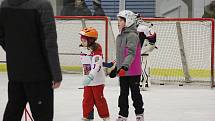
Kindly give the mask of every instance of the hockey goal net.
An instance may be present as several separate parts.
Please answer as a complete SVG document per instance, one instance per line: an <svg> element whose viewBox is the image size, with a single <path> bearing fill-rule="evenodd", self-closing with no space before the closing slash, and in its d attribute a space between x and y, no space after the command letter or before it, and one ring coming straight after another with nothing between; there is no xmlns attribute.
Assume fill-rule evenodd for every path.
<svg viewBox="0 0 215 121"><path fill-rule="evenodd" d="M159 47L149 54L150 69L150 73L149 75L151 80L156 82L160 81L187 82L206 82L210 83L212 88L214 85L214 20L207 18L145 18L144 20L153 24L153 28L157 34L157 39L156 46ZM115 58L115 38L113 32L112 27L107 17L87 16L57 16L56 21L58 37L58 41L59 51L60 60L63 71L76 72L78 71L81 72L81 67L79 55L80 53L79 49L80 39L79 32L82 28L86 26L90 26L94 27L98 30L99 34L98 41L103 47L104 59L106 61L113 61ZM2 51L0 51L0 71L6 71L5 62L5 53ZM117 21L112 22L113 26L117 26Z"/></svg>
<svg viewBox="0 0 215 121"><path fill-rule="evenodd" d="M145 18L144 20L153 24L153 28L157 34L157 40L156 45L159 49L155 49L149 56L150 66L150 76L151 80L158 81L156 80L163 81L168 81L191 82L208 82L213 88L214 84L214 19L206 18L149 18Z"/></svg>
<svg viewBox="0 0 215 121"><path fill-rule="evenodd" d="M74 73L81 72L80 53L79 44L80 46L80 37L79 33L82 28L87 27L93 27L97 29L98 33L98 37L97 42L102 46L103 52L104 61L113 61L115 58L115 38L112 29L111 24L108 17L102 16L56 16L56 23L58 39L59 53L60 60L62 69L65 72Z"/></svg>

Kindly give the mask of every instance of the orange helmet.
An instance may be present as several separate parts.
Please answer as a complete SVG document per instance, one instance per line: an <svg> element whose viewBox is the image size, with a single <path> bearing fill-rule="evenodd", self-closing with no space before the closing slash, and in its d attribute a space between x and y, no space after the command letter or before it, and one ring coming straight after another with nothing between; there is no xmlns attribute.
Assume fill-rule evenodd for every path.
<svg viewBox="0 0 215 121"><path fill-rule="evenodd" d="M87 28L83 28L79 33L80 35L93 38L96 40L98 37L98 33L96 29L92 27L85 27Z"/></svg>

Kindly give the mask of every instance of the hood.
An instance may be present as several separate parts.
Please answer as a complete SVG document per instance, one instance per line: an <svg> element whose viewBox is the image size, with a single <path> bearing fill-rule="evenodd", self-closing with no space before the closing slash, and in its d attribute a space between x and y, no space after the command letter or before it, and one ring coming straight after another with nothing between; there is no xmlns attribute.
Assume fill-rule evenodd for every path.
<svg viewBox="0 0 215 121"><path fill-rule="evenodd" d="M22 4L30 0L8 0L8 4L13 6L17 6Z"/></svg>
<svg viewBox="0 0 215 121"><path fill-rule="evenodd" d="M125 27L123 31L123 33L133 32L137 32L136 24L133 24L129 27Z"/></svg>

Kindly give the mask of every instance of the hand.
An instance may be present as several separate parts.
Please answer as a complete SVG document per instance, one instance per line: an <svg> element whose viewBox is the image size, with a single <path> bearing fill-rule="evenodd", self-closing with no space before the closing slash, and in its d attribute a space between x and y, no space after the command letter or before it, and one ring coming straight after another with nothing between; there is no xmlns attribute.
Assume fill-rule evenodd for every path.
<svg viewBox="0 0 215 121"><path fill-rule="evenodd" d="M107 68L107 74L110 75L116 73L115 76L110 77L112 76L109 77L114 78L117 74L116 63L115 62L111 62L111 66Z"/></svg>
<svg viewBox="0 0 215 121"><path fill-rule="evenodd" d="M118 76L122 77L120 76L125 76L126 72L127 70L128 72L128 68L124 66L123 66L117 71L118 75Z"/></svg>
<svg viewBox="0 0 215 121"><path fill-rule="evenodd" d="M83 84L82 82L83 86L88 86L90 83L94 78L92 74L90 74L87 76L86 77L83 82Z"/></svg>
<svg viewBox="0 0 215 121"><path fill-rule="evenodd" d="M110 79L111 78L115 78L117 75L117 67L115 67L109 74Z"/></svg>
<svg viewBox="0 0 215 121"><path fill-rule="evenodd" d="M56 81L52 81L52 88L55 89L59 88L61 84L61 82Z"/></svg>
<svg viewBox="0 0 215 121"><path fill-rule="evenodd" d="M118 74L121 78L121 76L125 76L126 71L124 69L120 69L119 71L118 69Z"/></svg>

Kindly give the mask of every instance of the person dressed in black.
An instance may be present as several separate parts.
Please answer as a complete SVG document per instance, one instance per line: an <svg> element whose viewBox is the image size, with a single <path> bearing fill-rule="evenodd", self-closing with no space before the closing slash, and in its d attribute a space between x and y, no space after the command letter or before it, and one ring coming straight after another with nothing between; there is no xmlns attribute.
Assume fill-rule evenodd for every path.
<svg viewBox="0 0 215 121"><path fill-rule="evenodd" d="M90 10L87 6L84 0L63 0L63 7L61 11L61 15L64 16L91 16L92 14Z"/></svg>
<svg viewBox="0 0 215 121"><path fill-rule="evenodd" d="M208 5L204 7L204 13L202 17L203 18L214 18L215 20L215 0L213 1Z"/></svg>
<svg viewBox="0 0 215 121"><path fill-rule="evenodd" d="M56 28L52 6L48 0L4 0L1 5L0 10L0 44L6 52L6 56L8 76L9 81L8 86L8 100L6 108L3 117L3 121L21 121L22 115L27 102L29 103L34 121L53 121L53 103L54 97L53 90L59 87L62 80L62 76L59 61Z"/></svg>
<svg viewBox="0 0 215 121"><path fill-rule="evenodd" d="M93 6L92 4L94 12L93 15L90 10L87 6L85 0L63 0L63 7L61 11L61 15L66 16L92 16L90 15L97 16L105 16L105 15L104 11L102 7L101 0L92 0L93 2Z"/></svg>

